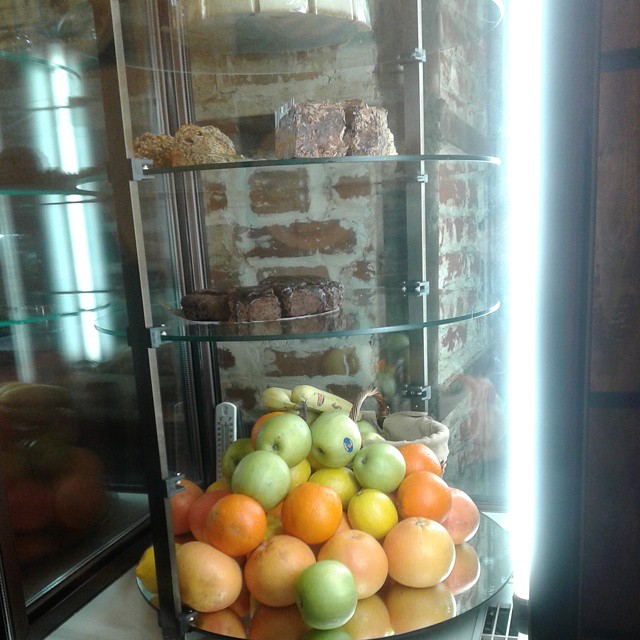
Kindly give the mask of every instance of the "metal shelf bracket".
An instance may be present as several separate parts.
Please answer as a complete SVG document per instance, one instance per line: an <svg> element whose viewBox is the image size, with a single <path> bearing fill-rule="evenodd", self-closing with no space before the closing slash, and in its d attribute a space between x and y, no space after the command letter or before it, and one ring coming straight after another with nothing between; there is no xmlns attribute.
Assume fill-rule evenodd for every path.
<svg viewBox="0 0 640 640"><path fill-rule="evenodd" d="M431 399L431 387L418 384L406 384L402 386L402 396L413 399L417 399L425 401Z"/></svg>

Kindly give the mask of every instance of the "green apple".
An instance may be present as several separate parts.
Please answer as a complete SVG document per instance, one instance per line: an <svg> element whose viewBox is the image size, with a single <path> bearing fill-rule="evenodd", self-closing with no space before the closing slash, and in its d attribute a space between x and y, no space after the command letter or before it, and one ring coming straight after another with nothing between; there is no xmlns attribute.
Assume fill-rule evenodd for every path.
<svg viewBox="0 0 640 640"><path fill-rule="evenodd" d="M324 413L316 419L310 427L312 440L311 454L322 466L336 468L347 466L361 447L362 443L362 437L357 425L344 410L331 410Z"/></svg>
<svg viewBox="0 0 640 640"><path fill-rule="evenodd" d="M291 478L290 470L286 462L278 455L272 451L256 450L243 457L238 464L231 478L231 488L233 493L239 493L250 496L259 502L265 510L271 509L284 499L288 491Z"/></svg>
<svg viewBox="0 0 640 640"><path fill-rule="evenodd" d="M347 566L340 562L333 560L320 560L304 569L297 580L295 590L295 600L304 622L314 629L334 629L346 623L354 614L358 600L357 588L353 575Z"/></svg>
<svg viewBox="0 0 640 640"><path fill-rule="evenodd" d="M367 420L361 419L356 423L363 439L367 436L371 434L379 434L377 427Z"/></svg>
<svg viewBox="0 0 640 640"><path fill-rule="evenodd" d="M373 442L360 450L354 458L352 468L357 480L363 488L377 489L385 494L396 490L404 478L406 470L406 463L404 458L397 448L386 442Z"/></svg>
<svg viewBox="0 0 640 640"><path fill-rule="evenodd" d="M341 628L337 628L335 629L322 630L318 629L310 629L302 636L302 640L354 640L354 636L353 636L345 630Z"/></svg>
<svg viewBox="0 0 640 640"><path fill-rule="evenodd" d="M385 438L380 434L376 433L372 433L365 436L363 436L362 447L364 447L375 442L384 442Z"/></svg>
<svg viewBox="0 0 640 640"><path fill-rule="evenodd" d="M281 413L266 420L262 425L257 433L255 446L256 450L272 451L281 457L291 469L307 457L310 451L312 442L310 429L307 423L300 416L290 413Z"/></svg>
<svg viewBox="0 0 640 640"><path fill-rule="evenodd" d="M251 438L242 438L231 443L224 453L222 459L221 465L224 478L230 481L234 471L241 459L254 450Z"/></svg>

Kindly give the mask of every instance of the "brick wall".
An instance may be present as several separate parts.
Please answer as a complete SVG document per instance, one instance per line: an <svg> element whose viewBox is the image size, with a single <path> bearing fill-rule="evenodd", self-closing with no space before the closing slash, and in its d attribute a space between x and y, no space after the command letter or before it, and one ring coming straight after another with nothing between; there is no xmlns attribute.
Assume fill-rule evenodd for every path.
<svg viewBox="0 0 640 640"><path fill-rule="evenodd" d="M375 287L391 267L401 270L406 252L406 232L386 233L381 213L390 209L382 194L388 177L358 164L339 168L303 167L207 173L203 181L211 281L250 284L269 274L309 272L325 274L344 283L347 289ZM288 98L338 100L355 96L387 107L400 153L403 148L403 115L397 93L403 77L379 61L398 47L383 38L378 47L372 43L263 57L194 55L193 87L197 122L217 124L229 134L244 153L265 156L273 151L273 112ZM436 233L428 256L434 301L441 317L467 311L487 299L489 223L488 176L468 165L447 164L431 168L427 190L431 231ZM429 131L429 152L475 152L488 135L486 43L461 16L474 4L445 0L429 4L426 48L431 52L427 67L427 107L432 110ZM305 344L293 341L265 349L256 345L226 345L223 366L225 391L251 406L256 385L246 383L268 372L263 384L286 386L303 376L319 386L348 392L374 382L382 355L377 339L364 339ZM486 323L470 322L440 327L432 336L430 384L439 387L474 363L488 347ZM357 370L328 376L319 364L327 353L334 349L350 349L358 363ZM401 210L404 195L394 195L393 208ZM391 226L404 227L404 215L400 213ZM372 4L374 19L379 3ZM390 11L383 3L379 12Z"/></svg>

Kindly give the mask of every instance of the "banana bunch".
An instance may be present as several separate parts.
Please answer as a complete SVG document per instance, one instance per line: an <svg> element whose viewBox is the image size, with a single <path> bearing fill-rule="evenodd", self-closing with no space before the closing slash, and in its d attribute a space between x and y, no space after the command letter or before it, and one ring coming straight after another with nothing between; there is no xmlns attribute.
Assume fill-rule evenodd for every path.
<svg viewBox="0 0 640 640"><path fill-rule="evenodd" d="M273 387L268 388L262 393L261 401L264 407L272 411L284 411L299 410L304 406L309 411L320 413L335 409L339 409L349 413L352 407L352 403L336 395L309 385L299 385L290 390L285 388Z"/></svg>

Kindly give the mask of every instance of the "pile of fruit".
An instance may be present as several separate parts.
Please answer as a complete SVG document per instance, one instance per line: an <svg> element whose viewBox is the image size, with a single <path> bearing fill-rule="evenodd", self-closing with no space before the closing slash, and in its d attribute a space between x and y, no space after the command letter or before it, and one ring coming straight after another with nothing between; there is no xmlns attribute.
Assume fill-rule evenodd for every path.
<svg viewBox="0 0 640 640"><path fill-rule="evenodd" d="M476 552L468 542L479 529L480 513L468 495L444 482L439 458L423 443L413 442L399 446L367 437L371 426L354 421L344 409L328 407L305 420L295 409L268 411L255 422L250 437L237 440L226 450L222 462L223 476L204 491L190 480L182 480L183 489L172 497L172 514L176 545L176 562L181 601L195 612L193 624L204 630L239 638L350 639L385 637L434 624L455 616L455 595L472 587L479 578L480 566ZM146 551L135 571L147 592L158 593L152 547Z"/></svg>
<svg viewBox="0 0 640 640"><path fill-rule="evenodd" d="M9 525L15 536L16 552L19 563L24 565L55 554L62 548L72 545L100 521L107 512L108 502L103 464L93 452L77 444L79 436L79 419L72 406L69 389L58 385L30 383L11 381L0 385L0 452L7 494L7 508Z"/></svg>

